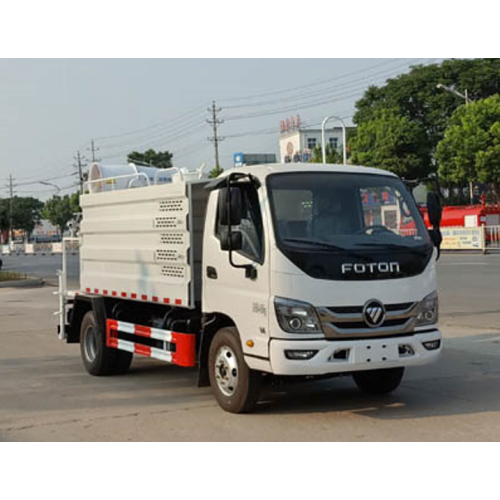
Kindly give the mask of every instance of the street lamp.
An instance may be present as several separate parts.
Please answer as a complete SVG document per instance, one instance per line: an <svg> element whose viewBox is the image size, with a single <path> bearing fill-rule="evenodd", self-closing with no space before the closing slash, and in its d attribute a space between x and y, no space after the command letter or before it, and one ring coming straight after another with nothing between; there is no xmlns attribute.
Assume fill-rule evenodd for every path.
<svg viewBox="0 0 500 500"><path fill-rule="evenodd" d="M323 163L326 164L326 155L325 132L325 128L326 124L329 120L334 119L340 122L342 127L343 135L343 164L345 165L347 164L346 143L346 127L344 121L340 117L330 116L332 117L327 117L323 120L321 129L322 137L322 155Z"/></svg>
<svg viewBox="0 0 500 500"><path fill-rule="evenodd" d="M458 91L453 87L448 86L440 83L439 82L435 88L441 89L465 100L465 106L468 106L470 102L467 89L465 89L464 94ZM471 178L470 169L469 171L469 185L470 203L472 206L473 202L473 184Z"/></svg>
<svg viewBox="0 0 500 500"><path fill-rule="evenodd" d="M61 188L55 184L45 181L39 181L40 184L50 186L56 188L56 195L59 195Z"/></svg>

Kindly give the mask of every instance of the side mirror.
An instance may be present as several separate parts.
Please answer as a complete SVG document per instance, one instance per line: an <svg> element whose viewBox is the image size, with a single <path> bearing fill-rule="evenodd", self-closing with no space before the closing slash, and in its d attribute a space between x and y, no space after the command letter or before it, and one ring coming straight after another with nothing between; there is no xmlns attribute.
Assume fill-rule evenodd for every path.
<svg viewBox="0 0 500 500"><path fill-rule="evenodd" d="M229 239L229 235L227 231L224 231L220 237L220 246L222 251L229 251L231 248L231 251L238 251L242 249L242 233L239 231L231 231L231 242Z"/></svg>
<svg viewBox="0 0 500 500"><path fill-rule="evenodd" d="M241 223L242 213L242 198L241 189L237 187L231 187L229 192L228 188L221 188L218 200L218 212L219 224L222 226L236 226ZM230 206L229 203L229 197L230 199Z"/></svg>
<svg viewBox="0 0 500 500"><path fill-rule="evenodd" d="M439 229L441 223L442 213L442 208L440 199L438 194L434 192L429 192L427 195L427 207L429 219L430 223L434 229Z"/></svg>

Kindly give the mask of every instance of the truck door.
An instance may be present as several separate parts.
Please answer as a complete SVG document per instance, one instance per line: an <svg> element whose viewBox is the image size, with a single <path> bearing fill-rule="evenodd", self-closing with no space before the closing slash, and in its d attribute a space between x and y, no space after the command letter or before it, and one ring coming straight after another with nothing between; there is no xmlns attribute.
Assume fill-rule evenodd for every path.
<svg viewBox="0 0 500 500"><path fill-rule="evenodd" d="M237 226L231 226L231 231L241 232L241 249L230 252L222 249L224 236L228 228L221 224L217 200L223 195L223 190L213 192L208 206L205 231L203 274L203 312L217 312L230 317L235 323L240 335L244 354L257 358L268 358L268 316L269 276L264 223L258 189L251 183L245 183L241 190L241 221ZM253 347L247 346L247 341L253 341ZM249 266L246 268L234 266Z"/></svg>

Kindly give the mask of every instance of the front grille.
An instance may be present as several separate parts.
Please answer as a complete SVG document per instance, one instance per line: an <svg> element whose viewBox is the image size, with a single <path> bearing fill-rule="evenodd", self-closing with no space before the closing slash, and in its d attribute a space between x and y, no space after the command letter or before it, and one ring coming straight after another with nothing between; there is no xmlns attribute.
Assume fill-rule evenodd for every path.
<svg viewBox="0 0 500 500"><path fill-rule="evenodd" d="M318 312L326 338L351 338L354 336L364 337L394 335L410 332L414 329L415 324L418 313L418 302L404 302L406 303L388 304L384 305L386 312L386 317L382 325L376 328L372 328L365 323L363 316L363 306L342 306L319 308Z"/></svg>
<svg viewBox="0 0 500 500"><path fill-rule="evenodd" d="M332 307L326 308L335 314L357 314L357 313L361 314L363 310L363 306L342 306L338 307ZM391 304L385 305L386 312L399 311L405 310L410 308L414 303L412 302L405 302L407 303Z"/></svg>

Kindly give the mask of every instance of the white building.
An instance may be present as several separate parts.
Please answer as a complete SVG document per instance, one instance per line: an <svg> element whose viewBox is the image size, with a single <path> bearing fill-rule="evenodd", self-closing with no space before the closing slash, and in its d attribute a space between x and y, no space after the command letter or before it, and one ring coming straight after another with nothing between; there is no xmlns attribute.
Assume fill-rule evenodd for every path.
<svg viewBox="0 0 500 500"><path fill-rule="evenodd" d="M308 162L311 158L313 149L317 146L321 146L321 129L301 128L300 119L298 116L296 121L292 120L290 125L290 120L282 121L281 126L281 133L279 141L280 151L280 159L282 163L299 162ZM337 149L340 153L343 147L342 136L342 127L331 127L326 129L325 134L327 145Z"/></svg>

